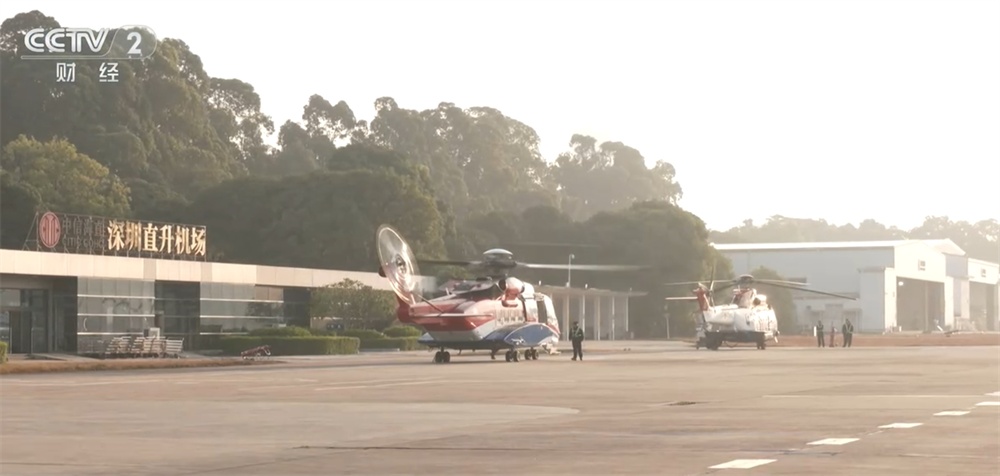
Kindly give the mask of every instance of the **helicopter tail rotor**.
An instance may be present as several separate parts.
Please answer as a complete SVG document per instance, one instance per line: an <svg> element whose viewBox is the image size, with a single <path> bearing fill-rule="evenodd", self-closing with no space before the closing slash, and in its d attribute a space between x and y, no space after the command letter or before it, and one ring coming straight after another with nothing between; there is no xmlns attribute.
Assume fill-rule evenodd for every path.
<svg viewBox="0 0 1000 476"><path fill-rule="evenodd" d="M408 244L395 229L387 225L381 225L376 232L376 244L380 263L379 275L387 278L394 292L400 300L412 306L420 300L421 293L420 286L420 275L415 256Z"/></svg>

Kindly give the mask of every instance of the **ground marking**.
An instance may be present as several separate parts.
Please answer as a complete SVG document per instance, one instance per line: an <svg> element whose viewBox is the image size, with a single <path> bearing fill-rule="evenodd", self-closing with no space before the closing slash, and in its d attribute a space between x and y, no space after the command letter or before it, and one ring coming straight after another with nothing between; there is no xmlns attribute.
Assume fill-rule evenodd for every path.
<svg viewBox="0 0 1000 476"><path fill-rule="evenodd" d="M995 396L1000 397L1000 391L996 392L994 392L986 394L988 396Z"/></svg>
<svg viewBox="0 0 1000 476"><path fill-rule="evenodd" d="M981 402L976 404L976 406L1000 406L1000 401L984 401L986 402Z"/></svg>
<svg viewBox="0 0 1000 476"><path fill-rule="evenodd" d="M844 445L859 440L859 438L827 438L825 439L819 440L808 443L808 445Z"/></svg>
<svg viewBox="0 0 1000 476"><path fill-rule="evenodd" d="M905 429L917 427L922 425L922 423L893 423L891 424L879 426L879 428L888 429Z"/></svg>
<svg viewBox="0 0 1000 476"><path fill-rule="evenodd" d="M960 416L965 415L969 413L969 411L943 411L941 412L935 413L934 416Z"/></svg>
<svg viewBox="0 0 1000 476"><path fill-rule="evenodd" d="M708 467L711 469L748 469L777 461L773 459L738 459Z"/></svg>

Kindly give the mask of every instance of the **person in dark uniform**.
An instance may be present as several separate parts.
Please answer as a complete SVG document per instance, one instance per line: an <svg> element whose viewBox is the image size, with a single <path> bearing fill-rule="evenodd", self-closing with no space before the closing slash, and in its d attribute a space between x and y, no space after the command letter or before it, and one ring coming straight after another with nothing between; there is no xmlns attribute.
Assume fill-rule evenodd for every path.
<svg viewBox="0 0 1000 476"><path fill-rule="evenodd" d="M583 360L582 343L584 339L584 333L583 329L579 327L579 322L574 321L570 334L570 338L573 349L573 355L572 360Z"/></svg>
<svg viewBox="0 0 1000 476"><path fill-rule="evenodd" d="M853 325L848 318L842 326L843 342L843 347L850 347L852 342L853 335L854 329Z"/></svg>
<svg viewBox="0 0 1000 476"><path fill-rule="evenodd" d="M817 339L817 347L825 347L825 340L824 327L822 321L818 321L815 328L815 332Z"/></svg>

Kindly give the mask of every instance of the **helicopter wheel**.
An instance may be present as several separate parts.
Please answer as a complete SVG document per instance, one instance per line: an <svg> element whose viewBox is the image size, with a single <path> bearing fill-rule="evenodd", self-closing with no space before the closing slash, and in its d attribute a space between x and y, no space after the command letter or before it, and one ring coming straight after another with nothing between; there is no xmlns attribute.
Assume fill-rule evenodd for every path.
<svg viewBox="0 0 1000 476"><path fill-rule="evenodd" d="M435 353L434 358L434 363L446 363L450 362L450 353L446 351L439 351Z"/></svg>
<svg viewBox="0 0 1000 476"><path fill-rule="evenodd" d="M509 349L505 354L505 358L506 362L510 362L512 361L512 357L511 352Z"/></svg>

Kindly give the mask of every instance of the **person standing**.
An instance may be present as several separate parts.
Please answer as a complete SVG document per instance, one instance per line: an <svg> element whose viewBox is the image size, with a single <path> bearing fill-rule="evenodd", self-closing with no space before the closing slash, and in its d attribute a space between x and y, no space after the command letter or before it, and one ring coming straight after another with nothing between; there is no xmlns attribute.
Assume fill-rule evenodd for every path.
<svg viewBox="0 0 1000 476"><path fill-rule="evenodd" d="M822 321L818 321L815 328L815 334L817 338L817 347L825 347L825 338L824 327Z"/></svg>
<svg viewBox="0 0 1000 476"><path fill-rule="evenodd" d="M579 327L579 323L575 320L570 333L570 337L573 349L573 355L572 360L583 360L582 343L584 339L584 333L583 329Z"/></svg>
<svg viewBox="0 0 1000 476"><path fill-rule="evenodd" d="M849 319L846 319L842 327L843 343L843 347L851 347L853 336L854 328L852 324Z"/></svg>
<svg viewBox="0 0 1000 476"><path fill-rule="evenodd" d="M832 348L836 347L835 341L836 329L835 323L831 323L830 334L830 339L829 346Z"/></svg>

